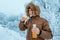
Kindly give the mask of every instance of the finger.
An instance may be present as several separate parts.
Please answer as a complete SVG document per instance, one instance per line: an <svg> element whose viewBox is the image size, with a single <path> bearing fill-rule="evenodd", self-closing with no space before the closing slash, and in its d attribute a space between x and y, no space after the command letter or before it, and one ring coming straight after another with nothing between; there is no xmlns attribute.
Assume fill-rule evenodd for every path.
<svg viewBox="0 0 60 40"><path fill-rule="evenodd" d="M34 32L34 29L32 29L32 32Z"/></svg>

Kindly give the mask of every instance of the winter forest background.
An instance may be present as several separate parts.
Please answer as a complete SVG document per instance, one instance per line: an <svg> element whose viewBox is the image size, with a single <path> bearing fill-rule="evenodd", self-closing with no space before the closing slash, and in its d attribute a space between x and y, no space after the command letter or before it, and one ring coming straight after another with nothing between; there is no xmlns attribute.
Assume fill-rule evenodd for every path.
<svg viewBox="0 0 60 40"><path fill-rule="evenodd" d="M26 34L27 30L23 31L19 30L19 26L18 28L20 20L23 15L25 15L25 8L28 3L33 2L34 4L39 6L41 10L41 12L40 16L43 18L47 19L49 22L49 24L53 34L53 38L50 40L60 40L60 21L59 23L60 19L60 0L0 0L0 40L26 40Z"/></svg>

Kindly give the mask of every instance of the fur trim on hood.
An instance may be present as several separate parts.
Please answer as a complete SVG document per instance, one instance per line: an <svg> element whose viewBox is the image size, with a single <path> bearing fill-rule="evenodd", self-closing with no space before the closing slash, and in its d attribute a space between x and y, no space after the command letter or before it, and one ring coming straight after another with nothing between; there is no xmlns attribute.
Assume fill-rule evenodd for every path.
<svg viewBox="0 0 60 40"><path fill-rule="evenodd" d="M26 15L29 16L29 9L30 7L33 11L34 15L40 15L40 8L36 5L32 4L34 3L29 3L26 7Z"/></svg>

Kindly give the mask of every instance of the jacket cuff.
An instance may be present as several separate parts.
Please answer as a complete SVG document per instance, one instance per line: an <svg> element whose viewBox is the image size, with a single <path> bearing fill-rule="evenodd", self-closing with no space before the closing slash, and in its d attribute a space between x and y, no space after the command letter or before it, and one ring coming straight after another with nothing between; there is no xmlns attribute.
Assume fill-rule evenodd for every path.
<svg viewBox="0 0 60 40"><path fill-rule="evenodd" d="M26 21L21 21L20 19L20 22L24 24L24 27L27 28L25 24L24 23Z"/></svg>
<svg viewBox="0 0 60 40"><path fill-rule="evenodd" d="M42 31L41 29L40 32L38 35L39 37L41 35Z"/></svg>

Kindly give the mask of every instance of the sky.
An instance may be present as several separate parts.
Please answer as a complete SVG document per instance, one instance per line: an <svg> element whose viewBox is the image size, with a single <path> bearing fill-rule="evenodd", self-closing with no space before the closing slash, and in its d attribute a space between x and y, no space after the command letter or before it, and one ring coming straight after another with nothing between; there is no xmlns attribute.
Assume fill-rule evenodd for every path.
<svg viewBox="0 0 60 40"><path fill-rule="evenodd" d="M25 13L25 9L24 5L29 3L30 2L32 1L30 0L0 0L0 12L10 15L10 14L14 15L15 13L17 15L21 13Z"/></svg>

